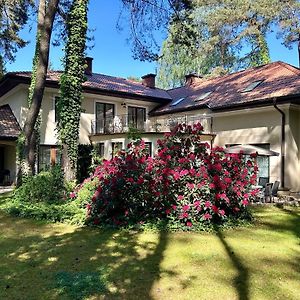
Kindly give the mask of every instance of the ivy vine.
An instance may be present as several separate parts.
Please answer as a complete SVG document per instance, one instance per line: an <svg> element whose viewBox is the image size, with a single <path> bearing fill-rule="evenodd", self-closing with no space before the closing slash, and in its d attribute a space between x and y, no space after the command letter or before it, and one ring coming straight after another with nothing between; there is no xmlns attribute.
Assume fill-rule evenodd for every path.
<svg viewBox="0 0 300 300"><path fill-rule="evenodd" d="M29 170L29 166L26 165L25 148L25 136L22 130L18 137L16 145L16 150L18 169L18 177L17 184L20 185L30 173ZM33 60L33 64L31 78L31 82L29 87L29 91L27 101L28 109L32 102L35 84L36 84L37 72L37 68L39 59L40 39L39 32L36 38L36 45L35 52ZM34 130L34 134L36 135L36 148L35 155L37 156L40 139L40 134L41 116L39 115L36 122Z"/></svg>
<svg viewBox="0 0 300 300"><path fill-rule="evenodd" d="M60 96L57 103L58 117L58 136L62 147L66 147L68 157L74 170L76 170L77 165L78 147L79 130L82 96L82 84L85 80L85 59L84 55L86 42L87 28L87 12L88 0L74 0L69 12L67 24L67 41L65 49L65 56L64 60L65 70L60 79Z"/></svg>

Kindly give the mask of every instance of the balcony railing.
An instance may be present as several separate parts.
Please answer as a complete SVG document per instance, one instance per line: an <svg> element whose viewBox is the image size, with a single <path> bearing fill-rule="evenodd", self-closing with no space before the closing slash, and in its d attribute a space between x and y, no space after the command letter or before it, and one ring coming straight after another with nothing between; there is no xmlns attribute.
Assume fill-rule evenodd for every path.
<svg viewBox="0 0 300 300"><path fill-rule="evenodd" d="M91 131L92 135L99 134L107 134L126 133L130 131L130 129L136 129L142 132L170 132L177 124L184 123L190 125L200 122L204 128L204 133L211 133L211 117L200 115L196 116L188 115L172 117L152 117L146 121L142 120L137 120L133 121L128 115L117 115L117 116L101 119L93 120L91 124Z"/></svg>

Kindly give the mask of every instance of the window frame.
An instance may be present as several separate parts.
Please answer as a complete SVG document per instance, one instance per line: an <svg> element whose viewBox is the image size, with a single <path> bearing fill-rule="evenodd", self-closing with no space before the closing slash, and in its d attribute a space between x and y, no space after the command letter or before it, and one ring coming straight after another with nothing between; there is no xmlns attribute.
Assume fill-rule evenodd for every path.
<svg viewBox="0 0 300 300"><path fill-rule="evenodd" d="M107 105L111 105L113 109L112 115L112 120L113 122L116 115L116 105L115 103L98 100L96 100L94 104L94 108L95 124L95 129L94 127L95 133L102 133L103 130L103 133L107 133L109 131L106 124L106 120L108 120L108 118L106 116L106 112L107 112L105 108ZM102 131L97 129L98 125L98 120L101 120L96 116L98 116L97 111L97 105L104 105L104 110L103 108L104 115L103 119L104 121Z"/></svg>

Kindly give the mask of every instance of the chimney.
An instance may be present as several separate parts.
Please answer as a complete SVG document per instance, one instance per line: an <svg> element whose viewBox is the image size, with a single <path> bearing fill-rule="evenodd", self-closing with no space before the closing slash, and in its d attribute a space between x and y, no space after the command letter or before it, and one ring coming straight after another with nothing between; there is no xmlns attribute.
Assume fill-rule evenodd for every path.
<svg viewBox="0 0 300 300"><path fill-rule="evenodd" d="M142 84L147 87L151 88L155 88L155 80L156 74L149 74L145 75L141 77L142 79Z"/></svg>
<svg viewBox="0 0 300 300"><path fill-rule="evenodd" d="M85 57L85 63L86 67L85 72L86 75L92 75L92 64L93 58L91 57Z"/></svg>
<svg viewBox="0 0 300 300"><path fill-rule="evenodd" d="M185 80L185 85L188 86L194 85L201 82L203 79L203 77L202 76L195 73L191 73L185 76L186 82Z"/></svg>

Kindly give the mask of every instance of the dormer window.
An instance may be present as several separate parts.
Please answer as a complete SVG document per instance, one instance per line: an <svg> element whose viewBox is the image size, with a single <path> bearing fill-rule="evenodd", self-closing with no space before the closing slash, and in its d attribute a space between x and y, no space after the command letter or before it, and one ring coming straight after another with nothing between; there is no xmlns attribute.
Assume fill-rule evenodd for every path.
<svg viewBox="0 0 300 300"><path fill-rule="evenodd" d="M203 100L209 96L214 91L210 91L203 93L198 96L194 101L197 101L195 102Z"/></svg>
<svg viewBox="0 0 300 300"><path fill-rule="evenodd" d="M256 81L255 81L249 84L246 88L241 91L242 93L249 92L253 91L253 90L261 84L264 80L258 80Z"/></svg>
<svg viewBox="0 0 300 300"><path fill-rule="evenodd" d="M183 97L184 98L180 98L175 101L176 102L171 103L171 106L175 106L182 102L185 98Z"/></svg>

